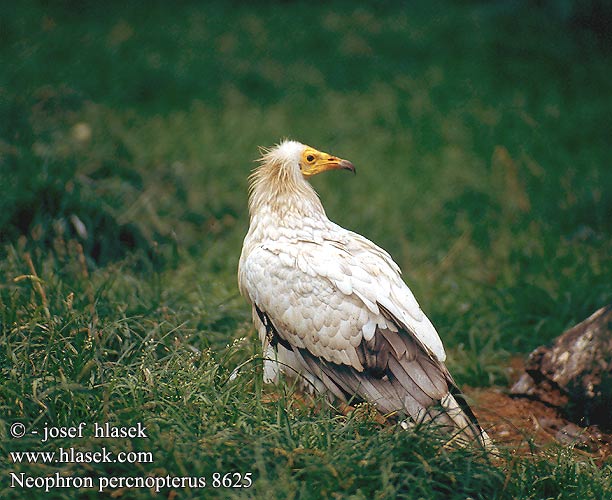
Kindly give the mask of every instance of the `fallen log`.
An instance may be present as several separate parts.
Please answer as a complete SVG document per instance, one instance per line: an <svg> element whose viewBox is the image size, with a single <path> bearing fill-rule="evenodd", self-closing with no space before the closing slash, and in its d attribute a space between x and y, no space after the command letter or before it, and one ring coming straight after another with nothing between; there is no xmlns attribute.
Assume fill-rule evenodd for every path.
<svg viewBox="0 0 612 500"><path fill-rule="evenodd" d="M525 365L525 372L510 390L512 395L532 398L560 409L567 419L583 426L596 425L603 429L612 430L612 304L598 310L588 318L556 338L551 345L540 346L531 353Z"/></svg>

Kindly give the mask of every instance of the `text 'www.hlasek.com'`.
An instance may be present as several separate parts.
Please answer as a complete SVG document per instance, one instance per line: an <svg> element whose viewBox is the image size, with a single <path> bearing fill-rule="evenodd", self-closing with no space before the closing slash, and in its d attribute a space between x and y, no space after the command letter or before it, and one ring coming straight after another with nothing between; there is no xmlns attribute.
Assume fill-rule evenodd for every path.
<svg viewBox="0 0 612 500"><path fill-rule="evenodd" d="M35 475L24 472L8 471L9 487L19 489L35 489L47 492L59 489L95 489L99 492L128 488L146 489L158 492L164 489L243 488L252 487L252 472L224 471L215 471L206 476L198 475L191 476L157 475L125 476L121 474L102 474L95 476L91 475L92 467L82 468L83 475L77 475L78 468L70 468L71 473L58 472ZM94 449L83 449L78 446L60 446L51 450L22 449L9 451L9 458L17 469L31 464L62 467L62 464L153 464L155 460L153 451L118 450L104 445ZM90 438L86 443L90 446L98 440L114 440L130 444L132 440L145 440L149 438L146 426L139 422L131 426L117 426L106 423L88 423L82 422L75 426L65 427L44 426L39 429L29 429L21 422L14 422L9 429L12 438L21 440L24 445L29 442L42 443L46 446L53 444L57 440L75 440Z"/></svg>

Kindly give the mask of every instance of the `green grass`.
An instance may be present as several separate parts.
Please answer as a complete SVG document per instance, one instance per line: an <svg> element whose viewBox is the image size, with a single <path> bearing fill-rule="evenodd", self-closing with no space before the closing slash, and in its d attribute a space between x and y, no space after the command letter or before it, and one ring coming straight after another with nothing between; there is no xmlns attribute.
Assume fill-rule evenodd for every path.
<svg viewBox="0 0 612 500"><path fill-rule="evenodd" d="M528 352L612 300L612 213L610 153L612 62L601 39L547 7L513 4L373 2L356 8L352 3L181 3L113 4L21 2L0 7L0 175L0 497L43 497L41 490L10 489L8 470L40 477L60 471L71 476L211 476L213 472L253 472L253 489L206 489L206 497L343 498L604 498L612 495L612 463L596 464L564 447L551 448L546 455L490 461L474 452L443 450L436 434L383 429L366 418L344 418L325 406L302 408L285 387L279 401L268 402L269 389L262 387L259 352L246 303L238 294L235 276L241 242L247 227L246 180L260 145L269 146L288 136L352 160L357 177L333 173L313 179L331 218L389 249L448 348L450 369L460 384L483 386L507 383L507 358ZM17 420L31 429L86 423L147 424L147 440L60 439L43 445L31 436L11 440L8 428ZM153 464L12 464L9 450L54 451L61 446L86 450L152 451ZM122 489L120 498L149 498L150 490ZM180 498L201 497L202 491L176 488ZM54 489L55 498L74 498L76 491ZM81 490L78 497L97 498L96 491ZM243 363L241 374L233 381L229 374Z"/></svg>

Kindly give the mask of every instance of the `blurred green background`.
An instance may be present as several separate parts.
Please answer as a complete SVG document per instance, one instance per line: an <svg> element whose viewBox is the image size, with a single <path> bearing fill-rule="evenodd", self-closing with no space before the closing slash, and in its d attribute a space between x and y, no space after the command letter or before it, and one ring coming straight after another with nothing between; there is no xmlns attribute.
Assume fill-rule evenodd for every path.
<svg viewBox="0 0 612 500"><path fill-rule="evenodd" d="M223 377L257 351L247 305L238 295L235 276L242 240L248 227L247 178L261 147L289 137L353 161L359 173L355 178L336 171L313 180L331 219L372 239L391 253L449 350L449 366L461 385L507 384L509 357L522 356L612 300L612 109L611 8L607 2L258 2L23 2L0 5L0 209L2 340L9 348L0 354L3 383L0 404L7 417L56 421L121 414L107 398L117 390L117 406L143 412L132 394L152 376L166 377L170 361L184 360L188 375L167 381L170 392L184 391L185 380L193 380L192 395L205 390L197 376ZM199 400L184 407L196 417L209 408ZM221 357L212 375L203 352ZM112 385L132 373L134 388ZM48 389L42 401L32 385L33 381ZM241 397L253 397L252 383Z"/></svg>
<svg viewBox="0 0 612 500"><path fill-rule="evenodd" d="M464 341L471 330L481 340L498 330L503 347L524 352L610 300L611 152L612 90L609 33L600 32L587 22L594 9L579 3L519 3L373 2L356 7L352 3L180 2L172 8L163 2L132 3L64 2L45 4L26 2L2 9L1 98L2 197L0 211L0 234L5 245L25 234L29 244L49 244L58 233L82 242L90 266L98 267L136 250L172 257L161 265L181 266L181 254L207 260L206 270L230 281L247 225L246 179L261 146L270 146L286 136L351 159L359 168L357 179L331 174L314 180L331 217L389 249L448 342Z"/></svg>

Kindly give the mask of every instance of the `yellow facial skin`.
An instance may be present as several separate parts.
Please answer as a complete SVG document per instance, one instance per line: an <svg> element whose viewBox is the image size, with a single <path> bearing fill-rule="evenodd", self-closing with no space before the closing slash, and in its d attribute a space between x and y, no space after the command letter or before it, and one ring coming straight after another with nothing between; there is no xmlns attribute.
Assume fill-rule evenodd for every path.
<svg viewBox="0 0 612 500"><path fill-rule="evenodd" d="M351 170L355 174L355 169L351 162L341 159L307 146L302 153L300 163L300 169L304 177L308 178L320 173L328 170L341 169Z"/></svg>

